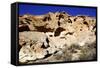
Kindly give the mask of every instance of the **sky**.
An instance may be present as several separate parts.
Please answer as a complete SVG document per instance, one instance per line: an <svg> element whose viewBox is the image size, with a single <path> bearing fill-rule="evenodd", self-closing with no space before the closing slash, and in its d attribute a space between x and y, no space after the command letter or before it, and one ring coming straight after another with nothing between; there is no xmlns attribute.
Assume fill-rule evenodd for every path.
<svg viewBox="0 0 100 68"><path fill-rule="evenodd" d="M79 15L84 15L96 17L96 8L83 7L79 7L67 6L55 6L47 5L49 6L45 5L47 6L43 5L39 5L25 4L19 4L19 15L29 14L36 15L40 15L47 14L49 12L59 12L64 11L70 15L74 16Z"/></svg>

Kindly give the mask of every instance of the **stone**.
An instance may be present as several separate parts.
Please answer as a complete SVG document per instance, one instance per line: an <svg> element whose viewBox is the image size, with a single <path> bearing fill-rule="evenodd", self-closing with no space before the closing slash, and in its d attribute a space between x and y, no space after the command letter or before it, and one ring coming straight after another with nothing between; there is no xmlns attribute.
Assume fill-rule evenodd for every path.
<svg viewBox="0 0 100 68"><path fill-rule="evenodd" d="M83 60L85 58L87 60L91 58L92 59L94 59L96 52L94 52L96 48L95 49L96 45L97 44L93 44L96 43L96 18L82 15L72 16L65 12L54 12L56 13L49 12L49 13L42 15L32 15L26 14L22 16L19 17L19 51L19 62L22 63L27 63L44 62L49 62L64 61L68 61ZM87 52L85 52L87 59L85 57L84 53L85 49ZM87 55L89 54L93 55L91 56ZM78 46L73 46L76 45ZM88 50L89 48L89 52Z"/></svg>

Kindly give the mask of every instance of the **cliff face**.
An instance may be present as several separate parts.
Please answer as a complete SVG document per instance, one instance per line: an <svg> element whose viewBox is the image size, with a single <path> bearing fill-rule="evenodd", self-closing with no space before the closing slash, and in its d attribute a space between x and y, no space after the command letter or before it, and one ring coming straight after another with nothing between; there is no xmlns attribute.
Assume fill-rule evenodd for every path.
<svg viewBox="0 0 100 68"><path fill-rule="evenodd" d="M64 12L59 12L53 13L49 12L48 14L42 15L24 15L19 17L19 62L22 63L27 63L25 64L40 62L52 62L67 61L84 60L91 60L95 59L96 55L96 19L94 17L84 16L83 15L71 16L68 14Z"/></svg>

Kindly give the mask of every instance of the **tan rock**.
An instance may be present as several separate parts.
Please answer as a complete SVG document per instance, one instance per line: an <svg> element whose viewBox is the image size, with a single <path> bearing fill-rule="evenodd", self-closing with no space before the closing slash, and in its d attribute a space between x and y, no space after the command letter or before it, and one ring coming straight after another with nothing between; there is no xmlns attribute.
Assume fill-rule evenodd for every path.
<svg viewBox="0 0 100 68"><path fill-rule="evenodd" d="M93 17L85 16L83 15L71 16L68 14L64 12L54 12L56 13L49 12L48 14L40 15L31 15L27 14L19 17L19 44L21 47L20 51L19 52L19 61L23 63L27 62L31 63L32 60L32 63L37 62L44 62L51 61L49 62L56 61L62 61L66 60L66 61L70 60L72 61L76 60L80 60L80 55L81 53L83 59L84 57L82 52L82 48L86 47L86 44L93 46L95 45L96 47L96 44L92 45L91 43L94 43L96 40L96 19ZM73 44L75 45L79 45L77 46L81 48L79 49L75 48L75 47L71 49L67 49L73 46ZM77 51L77 53L72 53L70 50L74 51L73 50ZM59 60L57 60L57 54L59 54L58 56ZM92 50L95 50L94 46ZM91 52L91 47L90 50ZM88 49L87 47L86 49ZM87 52L86 54L88 54Z"/></svg>

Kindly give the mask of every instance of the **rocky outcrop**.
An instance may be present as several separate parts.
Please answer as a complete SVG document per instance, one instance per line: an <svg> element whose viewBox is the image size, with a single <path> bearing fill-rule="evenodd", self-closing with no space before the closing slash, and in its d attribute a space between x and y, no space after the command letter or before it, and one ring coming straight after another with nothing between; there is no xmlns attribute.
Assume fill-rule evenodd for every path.
<svg viewBox="0 0 100 68"><path fill-rule="evenodd" d="M94 17L84 16L83 15L71 16L68 14L64 12L59 12L53 13L49 12L48 14L42 15L24 15L19 17L19 62L22 63L26 64L40 62L51 62L68 61L85 60L90 60L95 59L96 55L96 19Z"/></svg>

